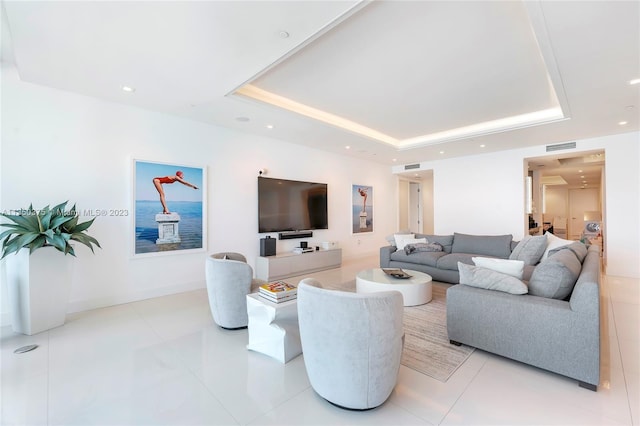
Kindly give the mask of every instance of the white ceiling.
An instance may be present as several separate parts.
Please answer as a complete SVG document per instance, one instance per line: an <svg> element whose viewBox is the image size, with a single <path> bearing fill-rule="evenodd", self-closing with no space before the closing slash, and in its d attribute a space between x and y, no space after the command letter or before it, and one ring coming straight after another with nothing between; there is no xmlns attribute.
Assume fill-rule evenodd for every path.
<svg viewBox="0 0 640 426"><path fill-rule="evenodd" d="M628 85L629 80L640 77L640 3L636 1L497 1L493 2L399 1L207 1L185 2L3 1L2 61L14 62L22 80L61 89L392 165L410 163L634 131L639 130L640 85ZM253 89L269 96L263 99L283 101L286 108L303 108L305 115L241 95ZM135 93L122 92L122 85L135 86ZM562 114L541 119L539 111ZM533 121L508 121L514 117Z"/></svg>

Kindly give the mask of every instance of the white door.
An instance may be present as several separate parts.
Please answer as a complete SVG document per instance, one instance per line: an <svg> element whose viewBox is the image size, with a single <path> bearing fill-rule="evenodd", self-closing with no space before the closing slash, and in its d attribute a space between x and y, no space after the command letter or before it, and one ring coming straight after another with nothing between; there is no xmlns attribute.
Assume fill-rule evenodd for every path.
<svg viewBox="0 0 640 426"><path fill-rule="evenodd" d="M421 199L422 195L421 190L421 184L417 182L409 182L409 228L412 232L417 233L423 233L422 214L422 203Z"/></svg>
<svg viewBox="0 0 640 426"><path fill-rule="evenodd" d="M569 239L574 240L579 240L584 226L584 211L601 211L599 196L600 191L599 188L588 188L586 189L569 189L569 222L568 227Z"/></svg>

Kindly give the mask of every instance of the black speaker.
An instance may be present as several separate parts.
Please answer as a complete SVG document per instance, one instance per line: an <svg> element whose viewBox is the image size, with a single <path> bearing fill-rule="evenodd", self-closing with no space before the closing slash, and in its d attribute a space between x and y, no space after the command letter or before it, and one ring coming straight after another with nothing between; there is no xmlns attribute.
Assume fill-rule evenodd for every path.
<svg viewBox="0 0 640 426"><path fill-rule="evenodd" d="M276 239L270 237L260 238L260 256L264 257L267 256L272 256L276 254Z"/></svg>

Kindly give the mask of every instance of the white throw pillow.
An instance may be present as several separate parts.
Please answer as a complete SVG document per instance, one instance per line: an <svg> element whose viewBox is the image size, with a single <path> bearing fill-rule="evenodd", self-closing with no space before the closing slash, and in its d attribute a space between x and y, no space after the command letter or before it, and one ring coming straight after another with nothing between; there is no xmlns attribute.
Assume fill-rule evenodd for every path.
<svg viewBox="0 0 640 426"><path fill-rule="evenodd" d="M524 261L520 260L511 260L480 257L471 257L476 266L481 267L505 274L512 276L521 280L523 277Z"/></svg>
<svg viewBox="0 0 640 426"><path fill-rule="evenodd" d="M567 240L563 239L556 236L549 232L545 234L547 237L547 244L546 249L541 258L541 261L547 258L550 251L573 243L575 241Z"/></svg>
<svg viewBox="0 0 640 426"><path fill-rule="evenodd" d="M406 240L411 240L415 239L415 234L394 234L395 243L397 250L403 250L405 245L406 245Z"/></svg>
<svg viewBox="0 0 640 426"><path fill-rule="evenodd" d="M484 289L500 291L517 295L526 294L528 291L527 285L515 277L488 269L483 267L479 267L458 262L458 266L461 285L466 285Z"/></svg>

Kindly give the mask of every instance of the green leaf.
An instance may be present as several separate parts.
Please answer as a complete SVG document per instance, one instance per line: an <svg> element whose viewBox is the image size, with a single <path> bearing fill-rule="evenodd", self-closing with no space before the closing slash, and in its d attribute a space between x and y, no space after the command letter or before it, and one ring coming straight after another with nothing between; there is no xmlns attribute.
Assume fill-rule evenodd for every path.
<svg viewBox="0 0 640 426"><path fill-rule="evenodd" d="M27 229L32 230L39 230L36 214L30 215L15 215L1 214L5 217L11 220L15 223Z"/></svg>
<svg viewBox="0 0 640 426"><path fill-rule="evenodd" d="M94 238L88 235L84 234L73 234L71 238L72 240L77 241L81 243L90 248L93 253L94 251L94 247L93 249L92 243L101 248L97 240Z"/></svg>
<svg viewBox="0 0 640 426"><path fill-rule="evenodd" d="M64 201L66 202L60 203L61 204L55 206L51 209L56 217L61 216L65 216L66 208L68 201Z"/></svg>
<svg viewBox="0 0 640 426"><path fill-rule="evenodd" d="M55 247L59 250L63 252L66 252L66 248L67 244L66 240L60 236L55 234L51 237L47 237L47 242L54 246Z"/></svg>
<svg viewBox="0 0 640 426"><path fill-rule="evenodd" d="M96 218L94 216L94 218L88 221L81 223L77 224L77 226L73 229L73 233L82 232L89 228L92 225Z"/></svg>
<svg viewBox="0 0 640 426"><path fill-rule="evenodd" d="M46 242L46 238L42 235L41 235L33 241L29 246L30 252L30 254L35 250L44 246Z"/></svg>

